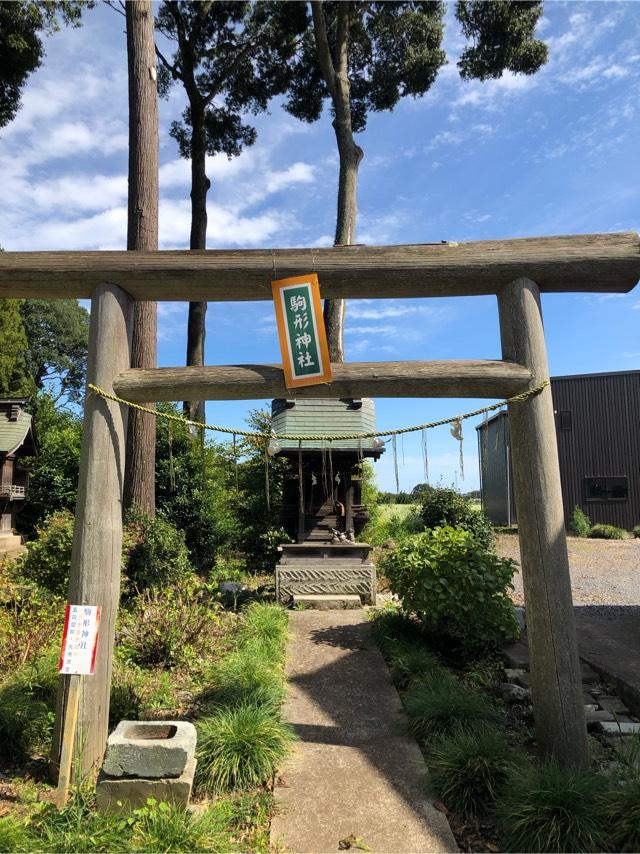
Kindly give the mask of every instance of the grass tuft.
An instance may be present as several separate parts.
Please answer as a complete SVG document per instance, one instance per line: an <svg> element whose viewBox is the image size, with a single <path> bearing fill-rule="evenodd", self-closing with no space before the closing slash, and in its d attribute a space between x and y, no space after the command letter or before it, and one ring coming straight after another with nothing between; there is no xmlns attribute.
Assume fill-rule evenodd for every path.
<svg viewBox="0 0 640 854"><path fill-rule="evenodd" d="M411 732L420 741L428 743L440 737L453 735L462 732L476 732L499 719L498 713L485 696L460 684L455 678L445 671L444 675L434 674L426 679L413 681L405 696L405 704Z"/></svg>
<svg viewBox="0 0 640 854"><path fill-rule="evenodd" d="M603 780L592 772L581 773L562 770L555 762L542 765L527 765L509 773L500 799L496 805L496 812L503 849L512 852L591 852L604 850L607 840L601 795Z"/></svg>
<svg viewBox="0 0 640 854"><path fill-rule="evenodd" d="M434 654L424 647L399 642L389 647L390 670L394 682L398 688L405 689L413 680L428 677L441 673L445 670Z"/></svg>
<svg viewBox="0 0 640 854"><path fill-rule="evenodd" d="M199 699L206 705L213 707L232 706L248 702L269 707L273 711L279 709L284 698L284 687L282 674L279 668L274 666L269 654L259 647L251 646L230 654L213 666L209 674L211 683Z"/></svg>
<svg viewBox="0 0 640 854"><path fill-rule="evenodd" d="M487 729L478 733L461 733L437 742L429 752L429 771L441 799L447 806L459 812L466 818L485 816L492 808L497 795L504 783L509 770L514 766L515 757L505 746L503 735L496 730Z"/></svg>
<svg viewBox="0 0 640 854"><path fill-rule="evenodd" d="M608 827L609 839L609 844L612 850L624 852L640 852L640 777L626 783L614 785L606 794L604 798L604 811Z"/></svg>
<svg viewBox="0 0 640 854"><path fill-rule="evenodd" d="M275 716L272 709L251 703L243 703L233 708L223 708L212 715L197 722L198 733L196 783L202 792L216 794L234 789L247 789L263 784L272 777L281 761L288 753L292 739L292 731Z"/></svg>
<svg viewBox="0 0 640 854"><path fill-rule="evenodd" d="M11 816L0 818L0 851L7 854L29 850L28 837L28 832L25 824L15 819Z"/></svg>

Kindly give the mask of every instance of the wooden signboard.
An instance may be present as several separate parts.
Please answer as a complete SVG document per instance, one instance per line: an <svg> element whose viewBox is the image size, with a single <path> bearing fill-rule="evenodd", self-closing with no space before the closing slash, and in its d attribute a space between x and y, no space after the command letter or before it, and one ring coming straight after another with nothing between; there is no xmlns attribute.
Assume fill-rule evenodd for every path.
<svg viewBox="0 0 640 854"><path fill-rule="evenodd" d="M286 386L294 388L331 382L331 370L321 305L318 276L314 273L303 276L292 277L273 281L272 285L275 308Z"/></svg>

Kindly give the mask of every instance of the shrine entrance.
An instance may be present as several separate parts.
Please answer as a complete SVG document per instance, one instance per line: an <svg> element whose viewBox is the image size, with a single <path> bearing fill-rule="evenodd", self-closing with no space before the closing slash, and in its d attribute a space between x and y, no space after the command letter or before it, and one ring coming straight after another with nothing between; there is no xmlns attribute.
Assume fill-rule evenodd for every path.
<svg viewBox="0 0 640 854"><path fill-rule="evenodd" d="M635 232L482 242L378 247L350 246L321 249L223 251L0 253L0 296L21 299L92 298L87 382L127 401L288 398L281 366L267 365L145 369L130 369L130 335L134 300L213 301L271 300L271 279L317 272L324 297L346 299L493 295L497 296L503 360L382 362L333 365L332 385L296 389L296 399L388 397L466 397L507 398L543 387L540 391L509 405L513 465L531 664L531 684L537 740L543 752L568 767L581 768L588 763L587 738L575 631L554 422L540 300L541 292L629 292L640 277L640 243ZM100 765L106 745L115 621L119 598L122 517L121 512L127 407L95 393L85 397L84 424L69 594L71 603L101 605L102 613L95 676L82 682L76 745L77 771L82 777ZM68 677L64 677L56 723L57 746L66 715Z"/></svg>

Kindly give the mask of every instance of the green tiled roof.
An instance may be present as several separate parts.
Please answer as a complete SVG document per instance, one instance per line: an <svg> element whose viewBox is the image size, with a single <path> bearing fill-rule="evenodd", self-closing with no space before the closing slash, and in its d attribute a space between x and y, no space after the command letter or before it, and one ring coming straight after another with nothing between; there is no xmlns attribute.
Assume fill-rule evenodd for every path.
<svg viewBox="0 0 640 854"><path fill-rule="evenodd" d="M364 433L376 431L375 408L373 399L364 398L356 402L352 399L303 399L291 400L277 399L272 401L272 429L277 434L294 434L326 436L356 433ZM364 439L361 443L357 440L337 440L331 442L331 449L357 450L361 447L363 451L375 450L374 439ZM303 440L302 449L313 449L328 448L330 444L317 440ZM278 440L282 450L297 449L299 443L295 440Z"/></svg>
<svg viewBox="0 0 640 854"><path fill-rule="evenodd" d="M9 417L10 412L8 407L7 409L0 408L0 453L4 453L11 452L22 444L28 436L31 426L32 419L30 414L22 410L16 421L11 421Z"/></svg>

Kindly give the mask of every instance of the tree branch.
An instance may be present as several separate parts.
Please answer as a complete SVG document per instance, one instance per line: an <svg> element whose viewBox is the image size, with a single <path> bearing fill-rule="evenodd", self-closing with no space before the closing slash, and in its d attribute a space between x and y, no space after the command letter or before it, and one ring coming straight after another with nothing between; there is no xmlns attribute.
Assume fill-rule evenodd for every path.
<svg viewBox="0 0 640 854"><path fill-rule="evenodd" d="M158 57L166 69L171 73L173 77L179 79L183 82L183 77L179 65L170 63L161 52L156 43L155 48L156 56Z"/></svg>

